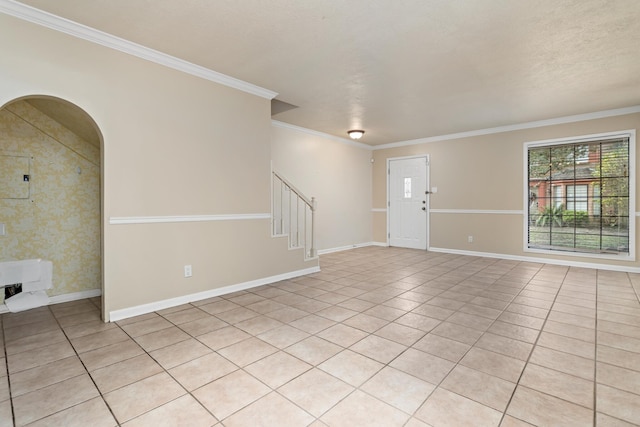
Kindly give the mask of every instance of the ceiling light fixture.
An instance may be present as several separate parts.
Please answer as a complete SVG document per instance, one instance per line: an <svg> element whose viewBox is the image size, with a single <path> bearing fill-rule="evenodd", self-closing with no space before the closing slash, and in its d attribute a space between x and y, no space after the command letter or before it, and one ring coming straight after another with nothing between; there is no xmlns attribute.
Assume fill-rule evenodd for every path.
<svg viewBox="0 0 640 427"><path fill-rule="evenodd" d="M352 130L348 131L348 135L349 135L351 139L357 140L361 138L364 134L364 131L362 130Z"/></svg>

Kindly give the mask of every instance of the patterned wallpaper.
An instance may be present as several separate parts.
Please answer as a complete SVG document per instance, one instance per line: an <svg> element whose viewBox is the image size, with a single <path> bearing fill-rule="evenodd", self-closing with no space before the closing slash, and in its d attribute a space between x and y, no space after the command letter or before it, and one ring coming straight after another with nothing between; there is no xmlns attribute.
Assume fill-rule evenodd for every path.
<svg viewBox="0 0 640 427"><path fill-rule="evenodd" d="M0 223L5 223L6 235L0 237L0 260L40 258L53 261L53 288L47 292L51 296L97 289L101 287L100 202L100 150L82 139L26 102L17 101L0 110L0 156L26 157L29 161L29 198L0 198ZM23 173L13 173L16 179L23 179ZM22 183L8 185L23 187ZM0 296L3 303L4 291Z"/></svg>

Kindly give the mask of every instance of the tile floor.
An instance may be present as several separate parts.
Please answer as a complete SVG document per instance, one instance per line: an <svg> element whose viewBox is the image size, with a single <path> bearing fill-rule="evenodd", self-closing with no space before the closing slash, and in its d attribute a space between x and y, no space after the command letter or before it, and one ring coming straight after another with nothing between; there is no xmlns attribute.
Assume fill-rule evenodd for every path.
<svg viewBox="0 0 640 427"><path fill-rule="evenodd" d="M108 324L100 322L96 299L50 306L21 313L1 315L0 426L282 426L570 426L640 426L640 275L400 249L371 247L322 256L320 273Z"/></svg>

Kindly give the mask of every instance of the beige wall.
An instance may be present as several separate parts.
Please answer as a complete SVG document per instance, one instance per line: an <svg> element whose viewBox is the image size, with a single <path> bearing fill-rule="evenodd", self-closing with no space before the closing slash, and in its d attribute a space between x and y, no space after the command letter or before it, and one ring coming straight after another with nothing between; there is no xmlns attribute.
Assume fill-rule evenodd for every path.
<svg viewBox="0 0 640 427"><path fill-rule="evenodd" d="M458 251L468 251L524 257L548 258L550 256L524 252L524 214L507 211L524 211L524 178L523 151L525 142L633 129L640 128L640 113L508 132L384 149L374 151L373 190L373 208L384 208L386 197L386 159L427 153L430 157L430 186L437 187L438 193L430 195L430 209L503 211L500 213L445 213L431 212L430 217L430 247ZM556 259L568 261L639 267L640 261L611 261L582 257L552 256ZM386 212L374 213L374 239L379 242L386 242ZM472 244L466 240L469 235L475 236Z"/></svg>
<svg viewBox="0 0 640 427"><path fill-rule="evenodd" d="M293 256L281 239L270 239L268 219L162 224L113 225L108 222L113 217L177 216L229 214L257 214L270 212L270 109L269 100L223 86L10 17L0 14L0 106L18 97L36 94L51 95L70 101L86 111L95 121L102 134L104 259L103 302L106 313L117 310L307 268L317 265L317 261L303 262L303 255ZM193 278L183 279L183 265L193 264ZM220 262L221 254L230 259L235 262Z"/></svg>
<svg viewBox="0 0 640 427"><path fill-rule="evenodd" d="M17 101L0 110L0 155L30 157L30 193L28 198L0 199L0 221L6 225L6 236L0 236L0 260L41 258L52 261L54 267L53 288L47 292L51 296L101 289L100 218L100 154L98 149L80 138L24 101Z"/></svg>
<svg viewBox="0 0 640 427"><path fill-rule="evenodd" d="M317 250L327 250L372 242L371 207L371 150L319 135L273 124L271 131L271 138L273 169L280 173L309 197L316 197L318 205L316 217L317 223Z"/></svg>

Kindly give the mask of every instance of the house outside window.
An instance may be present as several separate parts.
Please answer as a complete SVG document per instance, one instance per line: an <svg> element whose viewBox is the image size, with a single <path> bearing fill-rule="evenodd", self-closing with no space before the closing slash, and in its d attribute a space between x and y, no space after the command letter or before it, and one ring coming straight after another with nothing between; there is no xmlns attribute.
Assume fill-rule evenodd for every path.
<svg viewBox="0 0 640 427"><path fill-rule="evenodd" d="M525 143L526 187L528 191L525 244L525 251L552 253L560 251L567 254L608 258L612 257L635 258L634 241L635 234L634 205L635 172L634 167L635 137L635 131L623 132L557 140ZM536 204L529 203L532 197L536 199Z"/></svg>

